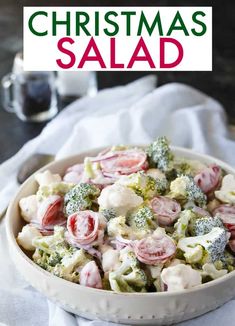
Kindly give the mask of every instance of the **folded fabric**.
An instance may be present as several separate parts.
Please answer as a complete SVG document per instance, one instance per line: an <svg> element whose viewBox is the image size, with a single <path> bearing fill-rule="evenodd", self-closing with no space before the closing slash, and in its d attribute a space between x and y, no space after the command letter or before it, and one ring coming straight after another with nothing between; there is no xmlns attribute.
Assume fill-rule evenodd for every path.
<svg viewBox="0 0 235 326"><path fill-rule="evenodd" d="M47 126L41 135L24 146L18 154L0 167L0 183L3 189L11 174L13 183L18 164L34 152L41 152L55 154L57 159L86 150L93 148L123 143L140 144L148 143L159 135L166 135L171 141L175 145L191 148L199 152L210 154L222 159L235 166L235 158L233 154L235 149L235 143L230 138L227 126L225 113L221 105L216 101L202 93L188 86L176 83L165 85L154 90L155 81L153 77L147 77L125 87L120 87L103 91L98 94L96 98L91 99L85 98L76 102L65 110ZM12 325L20 325L26 312L29 316L22 325L36 325L40 321L42 326L47 319L50 326L71 326L75 325L84 326L105 326L114 324L101 321L89 321L66 312L50 302L45 306L46 300L29 286L15 270L7 251L0 248L0 265L4 267L0 271L0 288L4 290L6 295L0 297L0 322ZM228 312L230 321L235 317L235 301L233 300L219 309L193 320L181 323L182 326L194 326L203 324L210 325L220 324L228 322ZM0 243L6 243L3 233L4 224L0 227ZM11 195L11 188L2 191L0 195L4 197L4 191ZM11 305L12 300L19 301L19 305ZM17 323L14 314L19 319ZM32 313L28 311L32 306Z"/></svg>

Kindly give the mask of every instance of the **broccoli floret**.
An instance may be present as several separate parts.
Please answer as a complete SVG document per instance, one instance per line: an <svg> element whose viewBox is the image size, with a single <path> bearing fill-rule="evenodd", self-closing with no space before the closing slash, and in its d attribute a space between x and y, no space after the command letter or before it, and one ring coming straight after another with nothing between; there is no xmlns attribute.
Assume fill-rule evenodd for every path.
<svg viewBox="0 0 235 326"><path fill-rule="evenodd" d="M174 227L175 230L173 234L173 238L176 240L178 240L181 238L185 238L187 234L189 224L192 219L195 219L196 214L190 210L187 209L187 210L182 211L179 218L175 224Z"/></svg>
<svg viewBox="0 0 235 326"><path fill-rule="evenodd" d="M56 265L54 269L53 270L53 274L57 276L73 282L78 283L79 281L79 270L83 267L90 261L91 261L91 257L82 249L77 250L74 247L72 253L69 253L63 257L60 263Z"/></svg>
<svg viewBox="0 0 235 326"><path fill-rule="evenodd" d="M68 216L80 210L83 210L90 209L95 202L100 193L100 189L95 186L90 184L84 183L80 183L74 187L66 194L64 198L65 210L66 215Z"/></svg>
<svg viewBox="0 0 235 326"><path fill-rule="evenodd" d="M188 175L194 177L201 171L207 167L205 164L200 161L191 159L188 159L180 157L176 157L174 160L173 165L177 172L178 176L184 175Z"/></svg>
<svg viewBox="0 0 235 326"><path fill-rule="evenodd" d="M55 226L54 229L54 234L50 236L41 236L34 238L32 242L35 247L50 255L57 251L63 252L65 249L66 251L69 246L68 244L65 240L64 236L65 230L63 227L59 226Z"/></svg>
<svg viewBox="0 0 235 326"><path fill-rule="evenodd" d="M57 264L61 262L62 258L69 250L69 246L67 242L65 241L64 236L64 228L60 227L55 227L55 231L54 235L48 236L42 236L38 237L33 240L33 243L36 248L36 250L33 256L33 260L40 266L46 270L51 271L53 271L53 269L56 265Z"/></svg>
<svg viewBox="0 0 235 326"><path fill-rule="evenodd" d="M38 248L37 247L32 257L34 262L38 265L45 270L52 272L54 267L54 264L50 265L49 258L51 256L42 250Z"/></svg>
<svg viewBox="0 0 235 326"><path fill-rule="evenodd" d="M38 201L42 201L48 197L52 195L58 195L63 196L71 190L75 185L71 183L61 182L54 182L56 183L51 183L47 185L44 185L40 186L36 194Z"/></svg>
<svg viewBox="0 0 235 326"><path fill-rule="evenodd" d="M58 252L53 252L55 253L51 253L48 258L48 263L51 267L55 267L56 265L61 263L62 257L60 253Z"/></svg>
<svg viewBox="0 0 235 326"><path fill-rule="evenodd" d="M189 163L185 162L182 162L175 167L177 172L178 176L183 175L190 175L191 177L192 173L192 169Z"/></svg>
<svg viewBox="0 0 235 326"><path fill-rule="evenodd" d="M191 224L190 227L191 234L194 236L197 236L204 235L210 232L214 227L218 227L223 228L223 224L221 220L218 216L214 217L205 217L201 218L193 219Z"/></svg>
<svg viewBox="0 0 235 326"><path fill-rule="evenodd" d="M215 263L216 268L219 269L225 268L228 269L229 272L234 270L235 268L235 257L230 253L226 250L225 250L223 254L220 257Z"/></svg>
<svg viewBox="0 0 235 326"><path fill-rule="evenodd" d="M114 208L110 208L106 209L101 209L100 211L101 215L102 213L103 215L107 221L111 221L110 220L117 217L117 214Z"/></svg>
<svg viewBox="0 0 235 326"><path fill-rule="evenodd" d="M156 191L158 195L163 195L165 194L168 189L169 191L169 183L166 177L162 178L157 178L156 181Z"/></svg>
<svg viewBox="0 0 235 326"><path fill-rule="evenodd" d="M139 263L135 256L135 255L132 251L128 251L123 254L121 258L122 262L121 266L113 272L109 273L109 279L110 285L112 290L116 292L146 292L145 286L147 285L147 278L145 272L140 268Z"/></svg>
<svg viewBox="0 0 235 326"><path fill-rule="evenodd" d="M169 146L169 142L166 137L158 137L147 149L147 154L151 165L158 168L163 171L167 171L169 168L169 166L172 161L174 157L172 151L171 151Z"/></svg>
<svg viewBox="0 0 235 326"><path fill-rule="evenodd" d="M228 237L227 233L223 228L215 227L207 234L199 236L194 237L190 237L184 238L179 240L177 247L184 252L184 257L188 263L199 263L214 262L220 259L223 254L224 254L225 248L228 242Z"/></svg>
<svg viewBox="0 0 235 326"><path fill-rule="evenodd" d="M198 205L198 206L203 207L205 206L207 202L207 198L205 194L202 191L195 183L193 178L189 176L180 176L175 179L172 183L171 181L169 197L177 199L183 201L188 201L193 202Z"/></svg>
<svg viewBox="0 0 235 326"><path fill-rule="evenodd" d="M158 186L157 183L155 179L149 175L141 171L141 172L131 174L131 175L127 176L123 176L116 182L133 190L137 195L142 197L144 199L148 199L153 198L157 193L158 195L158 189L159 187L162 191L162 187L165 185L164 184L159 182Z"/></svg>
<svg viewBox="0 0 235 326"><path fill-rule="evenodd" d="M55 231L54 235L41 237L36 238L33 242L36 250L33 256L34 262L44 269L52 273L57 276L77 283L79 280L79 273L77 272L77 268L83 267L87 262L91 260L90 256L86 254L83 250L79 250L70 246L64 239L64 229L60 227L55 227Z"/></svg>
<svg viewBox="0 0 235 326"><path fill-rule="evenodd" d="M182 162L176 162L178 161L174 162L173 161L175 173L176 173L178 177L179 176L185 175L193 177L195 173L194 172L193 168L192 167L189 163L189 162L184 161Z"/></svg>
<svg viewBox="0 0 235 326"><path fill-rule="evenodd" d="M203 192L196 184L193 178L193 177L188 176L188 182L186 188L187 196L189 201L191 201L195 202L198 206L202 207L206 205L207 201L207 197L206 196Z"/></svg>
<svg viewBox="0 0 235 326"><path fill-rule="evenodd" d="M151 209L147 206L143 206L131 214L130 215L128 218L128 224L130 225L134 232L137 231L150 231L154 229L156 229L157 225L156 223L156 219Z"/></svg>

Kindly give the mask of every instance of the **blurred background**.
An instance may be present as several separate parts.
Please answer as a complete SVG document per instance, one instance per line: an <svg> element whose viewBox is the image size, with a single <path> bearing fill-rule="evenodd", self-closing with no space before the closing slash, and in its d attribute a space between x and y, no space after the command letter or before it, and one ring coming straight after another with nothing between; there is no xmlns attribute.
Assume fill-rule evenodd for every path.
<svg viewBox="0 0 235 326"><path fill-rule="evenodd" d="M235 1L223 0L225 1L205 1L201 0L193 1L177 1L177 6L213 6L213 72L158 72L158 85L162 85L169 82L182 82L191 85L208 94L221 102L226 110L230 124L235 123L235 29L235 21L234 17L235 7ZM176 1L159 0L153 1L135 0L117 1L113 0L106 1L68 0L60 1L44 0L38 1L0 0L0 79L11 71L14 58L16 53L22 50L22 46L23 6L113 6L176 6ZM2 104L0 104L0 163L1 163L15 153L25 142L39 134L46 123L40 123L24 122L20 120L14 115L3 110ZM146 72L99 72L97 75L98 89L125 84L147 74ZM66 104L60 101L59 105L60 109ZM198 51L203 51L203 49L198 49Z"/></svg>

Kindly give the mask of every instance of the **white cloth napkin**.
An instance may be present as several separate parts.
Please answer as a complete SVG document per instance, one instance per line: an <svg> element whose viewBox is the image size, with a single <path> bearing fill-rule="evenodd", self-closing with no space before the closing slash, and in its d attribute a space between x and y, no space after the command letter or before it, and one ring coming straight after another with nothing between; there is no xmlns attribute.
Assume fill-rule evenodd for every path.
<svg viewBox="0 0 235 326"><path fill-rule="evenodd" d="M235 166L235 142L230 138L223 109L219 103L211 98L192 88L181 84L173 83L155 89L155 79L150 76L130 84L125 87L119 87L102 91L93 99L85 98L76 102L66 109L44 129L41 135L28 143L12 158L0 166L1 202L6 203L16 188L15 176L20 163L33 153L38 152L57 154L58 159L85 150L95 147L121 143L143 144L149 142L159 135L166 135L174 145L192 148L196 151L213 155ZM16 271L14 265L10 260L4 230L4 222L0 226L0 294L0 323L11 326L16 325L36 325L63 326L105 326L114 324L101 321L88 321L82 318L70 314L51 303L47 303L44 297L31 288ZM219 309L198 318L180 324L181 326L220 325L235 319L235 299L231 301Z"/></svg>

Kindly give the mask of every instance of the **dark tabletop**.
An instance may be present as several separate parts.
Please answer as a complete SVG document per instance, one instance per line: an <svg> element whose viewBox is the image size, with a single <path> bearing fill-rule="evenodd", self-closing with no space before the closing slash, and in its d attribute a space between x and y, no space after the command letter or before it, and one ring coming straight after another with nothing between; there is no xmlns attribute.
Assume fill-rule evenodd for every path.
<svg viewBox="0 0 235 326"><path fill-rule="evenodd" d="M32 1L0 0L0 78L10 71L15 53L22 49L22 14L24 5L32 6L59 5L83 5L98 6L102 5L111 6L135 6L139 5L148 6L148 5L161 6L177 5L181 6L186 5L195 5L199 6L208 5L213 5L213 72L161 72L157 73L160 85L174 81L186 83L199 89L217 99L223 104L227 112L230 124L235 122L235 46L235 20L234 16L235 8L235 1L224 0L208 1L203 0L191 1L166 1L131 0L119 1L113 0L105 1L73 0L54 1L50 0ZM0 105L0 163L12 155L21 148L25 142L39 134L45 124L25 123L17 119L14 114L6 113ZM100 72L98 75L98 85L100 89L120 84L125 84L137 78L147 74L144 72Z"/></svg>

